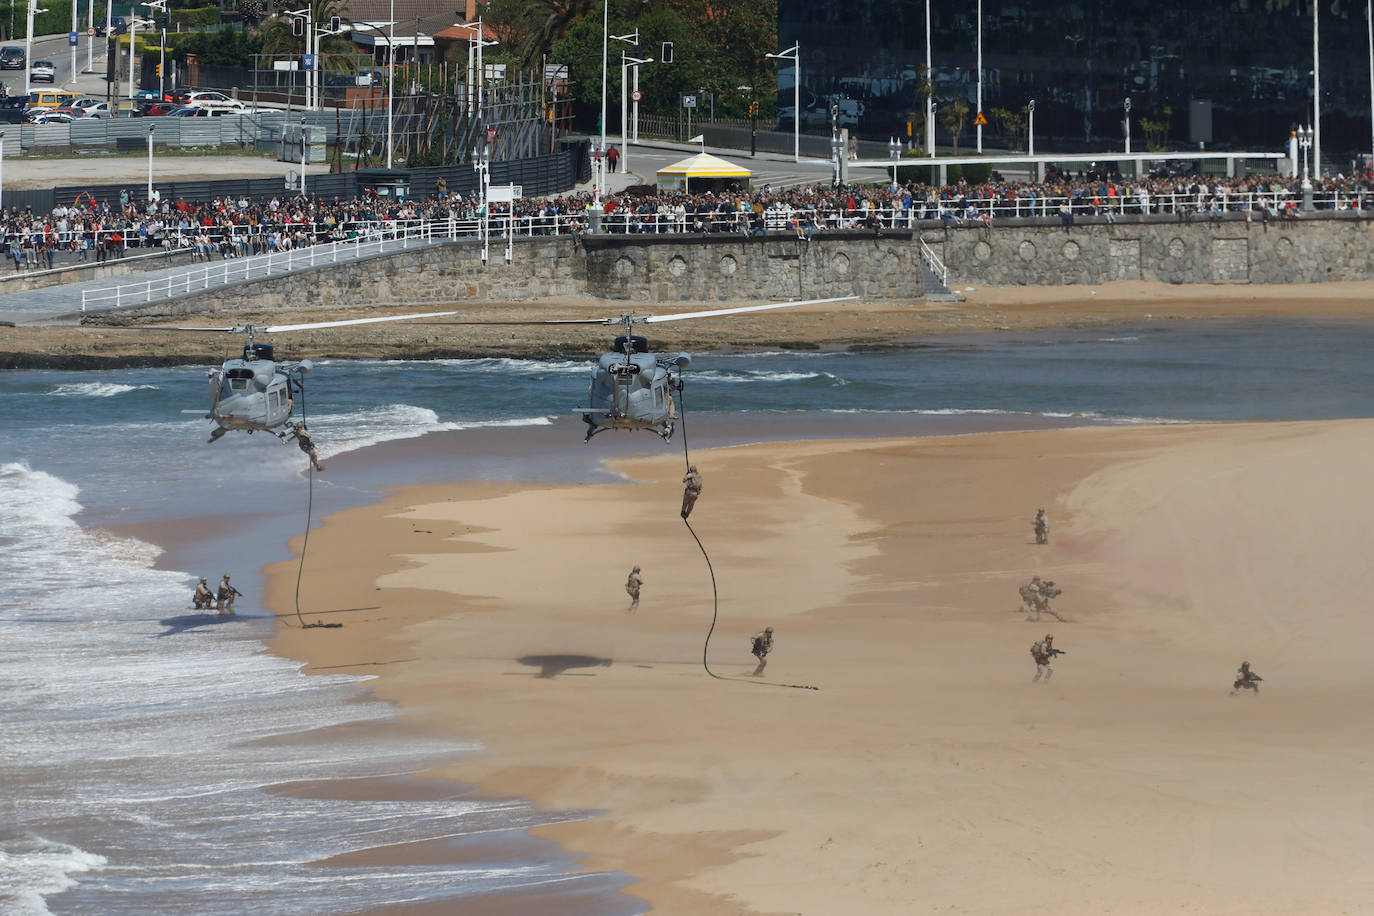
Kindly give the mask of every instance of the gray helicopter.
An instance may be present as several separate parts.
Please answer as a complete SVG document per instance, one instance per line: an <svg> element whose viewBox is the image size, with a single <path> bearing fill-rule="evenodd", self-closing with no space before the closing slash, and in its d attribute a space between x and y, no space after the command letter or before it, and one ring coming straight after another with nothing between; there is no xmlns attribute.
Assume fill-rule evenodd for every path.
<svg viewBox="0 0 1374 916"><path fill-rule="evenodd" d="M616 338L612 351L602 355L593 371L589 385L587 406L574 409L588 426L584 442L609 429L650 430L669 442L674 432L678 417L673 393L683 388L683 372L691 363L690 355L683 352L671 357L649 353L647 338L632 334L633 325L725 316L735 314L851 300L858 296L775 303L665 315L640 316L624 314L617 318L591 319L557 323L587 323L624 326L624 334Z"/></svg>
<svg viewBox="0 0 1374 916"><path fill-rule="evenodd" d="M308 359L297 362L279 362L274 359L274 346L254 341L255 335L455 315L455 312L440 312L288 325L217 327L182 327L174 330L246 334L248 338L240 358L226 360L220 368L208 370L211 399L210 412L204 415L217 423L208 440L211 444L231 430L270 432L285 440L296 435L294 424L286 428L293 415L296 395L304 395L304 375L311 371L312 363Z"/></svg>

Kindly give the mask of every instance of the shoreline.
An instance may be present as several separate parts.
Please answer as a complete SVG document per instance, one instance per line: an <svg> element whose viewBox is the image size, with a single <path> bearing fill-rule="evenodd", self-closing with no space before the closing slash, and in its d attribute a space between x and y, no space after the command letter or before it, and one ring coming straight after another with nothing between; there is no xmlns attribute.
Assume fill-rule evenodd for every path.
<svg viewBox="0 0 1374 916"><path fill-rule="evenodd" d="M713 669L736 678L753 667L744 641L767 621L780 633L768 678L820 685L818 694L712 681L699 669L711 602L700 555L676 523L680 455L612 462L636 484L429 484L390 490L380 503L330 515L312 535L312 556L328 555L309 587L341 607L351 594L374 593L380 609L338 631L278 631L271 650L332 671L367 652L393 664L362 670L408 725L448 738L481 738L483 752L432 774L563 810L603 809L602 815L534 830L580 856L582 869L624 871L639 881L622 891L665 912L907 911L914 901L1020 913L1065 870L1085 877L1071 912L1154 912L1242 906L1270 913L1352 905L1340 875L1355 867L1331 838L1350 828L1331 802L1363 780L1360 765L1324 766L1334 785L1318 787L1305 769L1323 749L1284 746L1285 734L1321 743L1314 715L1339 732L1354 712L1328 707L1330 691L1353 686L1331 668L1331 652L1346 660L1354 613L1313 622L1294 654L1281 615L1264 613L1256 638L1244 638L1256 612L1237 570L1191 585L1226 613L1197 616L1194 593L1156 567L1181 537L1170 514L1186 513L1190 569L1228 558L1253 525L1253 507L1228 500L1325 457L1344 480L1374 426L1359 420L1058 429L929 438L770 443L700 453L708 485L692 521L712 554L721 589L721 622L709 650ZM1054 685L1032 694L1024 645L1041 634L1014 615L1016 585L1034 571L1060 578L1068 624L1053 623L1070 652ZM1219 687L1242 652L1283 668L1286 697L1236 708ZM1363 510L1346 495L1299 487L1272 494L1285 517L1310 511L1347 536ZM1320 564L1348 561L1352 551L1303 528L1304 547L1322 543L1331 557L1301 554L1299 568L1245 571L1312 582ZM1288 841L1255 828L1302 817L1318 810L1324 843ZM645 562L645 603L626 616L619 582L633 561ZM1200 874L1189 859L1200 847L1176 841L1179 821L1201 829L1213 872ZM1036 549L1025 530L1036 500L1051 512L1051 547ZM296 561L270 566L268 607L279 607ZM1253 467L1254 449L1275 452L1274 467ZM1199 481L1198 467L1213 469L1229 486ZM1244 833L1243 849L1204 839ZM1296 861L1307 878L1283 882ZM1248 775L1236 767L1259 747ZM1153 505L1136 494L1170 493ZM1131 526L1109 523L1124 508Z"/></svg>
<svg viewBox="0 0 1374 916"><path fill-rule="evenodd" d="M686 322L654 335L665 347L712 352L918 345L923 338L995 331L1107 326L1130 323L1227 319L1366 320L1374 316L1369 284L1352 282L1281 285L1192 286L1122 281L1098 286L964 288L965 303L870 301L733 316L719 321ZM582 357L601 353L611 338L605 327L482 327L402 322L394 324L297 332L281 339L293 358L330 359L429 359ZM150 354L149 333L128 327L86 325L74 327L38 326L0 327L0 369L82 369L218 363L225 357L225 343L221 335L165 331L156 333L157 355ZM583 298L566 298L537 303L459 302L448 307L460 310L450 321L515 320L605 317L626 309L652 313L655 305ZM381 313L406 314L417 310L389 307L363 311L346 309L294 314L293 320L333 320ZM214 316L215 322L274 321L281 317L246 311ZM743 302L658 304L659 313L748 304Z"/></svg>

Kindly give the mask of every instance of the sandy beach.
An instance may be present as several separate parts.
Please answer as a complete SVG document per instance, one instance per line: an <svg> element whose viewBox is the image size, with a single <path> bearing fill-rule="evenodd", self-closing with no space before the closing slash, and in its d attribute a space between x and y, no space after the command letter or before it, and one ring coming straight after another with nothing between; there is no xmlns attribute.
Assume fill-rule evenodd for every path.
<svg viewBox="0 0 1374 916"><path fill-rule="evenodd" d="M1374 494L1365 482L1374 421L1147 426L1017 432L922 439L779 443L694 453L707 485L691 521L711 556L721 601L704 671L703 640L712 621L711 574L679 515L683 453L616 463L624 484L562 486L462 483L395 490L382 504L335 514L312 534L302 602L341 629L282 629L272 648L315 669L365 674L411 727L484 744L476 758L433 774L559 809L600 809L600 816L541 829L595 869L621 869L640 880L626 890L664 913L1366 913L1374 879L1367 857L1373 740L1361 710L1371 699L1364 654L1372 629L1358 599L1368 592ZM1065 589L1055 606L1068 621L1027 622L1016 587L1037 572ZM1050 631L1063 650L1051 683L1034 684L1029 645ZM763 678L750 678L749 637L767 624L776 627L776 648ZM289 611L297 566L290 560L272 567L269 606ZM1266 678L1259 697L1229 695L1242 658ZM643 566L643 601L631 615L622 582L632 564ZM1050 545L1036 547L1028 523L1038 504L1051 516Z"/></svg>
<svg viewBox="0 0 1374 916"><path fill-rule="evenodd" d="M698 352L790 348L901 346L948 334L1221 319L1366 319L1374 314L1374 303L1366 283L1210 286L1122 282L1097 285L1054 287L964 287L960 304L893 300L858 301L734 316L722 320L685 322L655 332L654 339L672 347ZM623 311L660 314L758 303L752 302L677 303L652 306L588 298L565 298L536 302L437 302L422 309L378 303L365 308L292 313L292 321L315 321L449 309L459 312L450 319L297 332L278 340L282 350L297 358L360 358L543 357L600 354L609 340L603 326L468 326L446 322L538 320L616 316ZM222 360L225 351L222 337L162 330L151 348L147 329L94 325L0 327L0 368L92 368L104 365L165 365ZM283 316L254 311L247 299L244 310L207 319L211 325L279 322Z"/></svg>

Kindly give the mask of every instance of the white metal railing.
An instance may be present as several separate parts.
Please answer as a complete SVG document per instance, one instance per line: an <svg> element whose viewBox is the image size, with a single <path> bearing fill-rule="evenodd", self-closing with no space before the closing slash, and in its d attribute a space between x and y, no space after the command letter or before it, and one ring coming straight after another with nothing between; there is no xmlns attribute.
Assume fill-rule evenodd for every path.
<svg viewBox="0 0 1374 916"><path fill-rule="evenodd" d="M282 274L326 264L352 260L393 250L406 250L414 241L427 241L450 237L447 232L435 231L450 224L431 221L408 226L378 224L376 231L359 234L351 239L240 258L227 259L141 281L82 291L82 311L151 302L231 283Z"/></svg>
<svg viewBox="0 0 1374 916"><path fill-rule="evenodd" d="M1130 213L1185 218L1224 218L1227 213L1297 218L1302 195L1291 190L1257 192L1185 193L1101 196L1086 192L1065 196L1045 195L978 197L945 192L940 199L912 200L904 205L840 207L826 204L796 206L774 204L760 214L719 203L712 209L677 210L676 205L643 204L636 208L633 200L601 218L600 231L615 234L667 234L689 232L790 233L809 238L816 231L871 228L908 229L929 224L990 226L1007 217L1099 216L1109 219ZM294 222L198 227L190 235L180 230L163 241L165 245L192 249L193 256L208 263L157 278L82 291L83 310L144 302L330 262L384 252L389 246L404 248L413 240L479 238L482 219L470 215L423 219L309 223ZM587 212L518 212L514 215L494 208L487 219L490 236L548 236L588 231L590 224ZM1312 194L1319 212L1374 210L1374 195L1327 190ZM944 282L948 270L923 242L922 256ZM223 260L209 264L218 251Z"/></svg>
<svg viewBox="0 0 1374 916"><path fill-rule="evenodd" d="M922 237L919 241L920 254L926 265L944 287L948 288L948 268L944 263L935 253Z"/></svg>

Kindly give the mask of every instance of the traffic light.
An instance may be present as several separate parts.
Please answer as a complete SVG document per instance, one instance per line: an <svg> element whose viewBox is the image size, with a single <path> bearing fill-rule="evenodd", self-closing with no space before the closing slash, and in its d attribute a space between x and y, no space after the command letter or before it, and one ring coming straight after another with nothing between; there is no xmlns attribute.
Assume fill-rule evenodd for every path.
<svg viewBox="0 0 1374 916"><path fill-rule="evenodd" d="M162 31L167 31L170 27L170 14L164 11L158 18L159 26Z"/></svg>
<svg viewBox="0 0 1374 916"><path fill-rule="evenodd" d="M341 16L334 16L330 18L329 30L333 32L339 32L341 29Z"/></svg>
<svg viewBox="0 0 1374 916"><path fill-rule="evenodd" d="M299 37L303 36L305 23L303 18L293 17L292 20L292 36Z"/></svg>
<svg viewBox="0 0 1374 916"><path fill-rule="evenodd" d="M759 102L753 100L749 105L748 113L751 118L757 118L759 111Z"/></svg>
<svg viewBox="0 0 1374 916"><path fill-rule="evenodd" d="M660 61L666 64L673 62L673 55L674 43L670 41L662 42L662 51Z"/></svg>
<svg viewBox="0 0 1374 916"><path fill-rule="evenodd" d="M160 62L155 65L155 74L157 78L161 79L163 75L163 66Z"/></svg>

